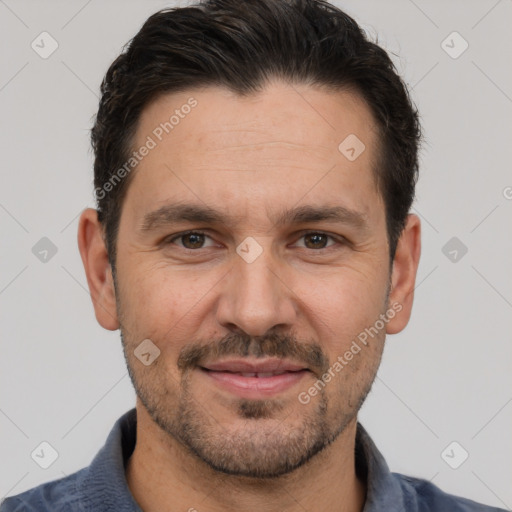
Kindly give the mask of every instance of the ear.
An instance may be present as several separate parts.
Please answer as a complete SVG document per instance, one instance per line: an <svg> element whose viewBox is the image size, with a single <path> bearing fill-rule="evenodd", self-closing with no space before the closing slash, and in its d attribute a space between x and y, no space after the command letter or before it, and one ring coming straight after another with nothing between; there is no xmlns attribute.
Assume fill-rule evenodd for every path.
<svg viewBox="0 0 512 512"><path fill-rule="evenodd" d="M105 243L103 237L103 228L98 219L96 210L89 208L82 212L79 223L78 234L78 244L88 283L97 321L104 329L115 330L119 328L112 272Z"/></svg>
<svg viewBox="0 0 512 512"><path fill-rule="evenodd" d="M413 304L416 275L420 257L421 249L421 229L419 217L413 214L409 214L403 231L398 242L393 264L391 280L391 288L389 298L388 307L393 308L397 313L387 324L386 330L387 334L394 334L403 330L409 321Z"/></svg>

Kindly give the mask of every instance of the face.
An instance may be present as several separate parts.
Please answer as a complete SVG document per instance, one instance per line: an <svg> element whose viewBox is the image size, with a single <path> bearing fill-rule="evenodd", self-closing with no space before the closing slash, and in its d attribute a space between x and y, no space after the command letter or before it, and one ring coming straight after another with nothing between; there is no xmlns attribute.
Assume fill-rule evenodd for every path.
<svg viewBox="0 0 512 512"><path fill-rule="evenodd" d="M259 93L242 98L220 87L166 95L153 102L143 112L133 146L138 149L152 139L155 144L140 161L127 190L120 221L116 266L116 314L120 325L127 363L138 397L170 443L179 442L211 467L227 473L257 477L284 475L305 463L356 421L356 415L373 382L380 361L391 304L389 298L390 267L384 205L371 172L378 163L376 126L365 103L352 93L336 93L275 82ZM351 134L356 134L366 149L354 160L337 148ZM146 365L134 353L145 339L145 352ZM178 110L179 121L163 130L161 126Z"/></svg>

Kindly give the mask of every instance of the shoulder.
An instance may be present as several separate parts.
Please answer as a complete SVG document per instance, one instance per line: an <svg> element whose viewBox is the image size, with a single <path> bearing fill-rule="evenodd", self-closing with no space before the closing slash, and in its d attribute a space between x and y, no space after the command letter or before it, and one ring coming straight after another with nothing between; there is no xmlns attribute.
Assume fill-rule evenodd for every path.
<svg viewBox="0 0 512 512"><path fill-rule="evenodd" d="M57 512L62 512L81 511L86 509L81 506L80 494L77 490L77 483L83 474L83 469L66 477L45 483L14 496L6 498L0 505L0 512L44 512L48 511Z"/></svg>
<svg viewBox="0 0 512 512"><path fill-rule="evenodd" d="M489 506L461 497L446 493L429 481L422 479L408 476L397 473L392 474L402 487L404 492L412 506L410 510L414 510L420 512L504 512L504 509Z"/></svg>
<svg viewBox="0 0 512 512"><path fill-rule="evenodd" d="M113 427L104 445L95 456L90 465L65 477L45 483L14 496L5 499L0 505L0 512L70 512L103 511L140 510L131 494L125 478L124 464L133 451L136 441L136 410L132 409L119 418Z"/></svg>

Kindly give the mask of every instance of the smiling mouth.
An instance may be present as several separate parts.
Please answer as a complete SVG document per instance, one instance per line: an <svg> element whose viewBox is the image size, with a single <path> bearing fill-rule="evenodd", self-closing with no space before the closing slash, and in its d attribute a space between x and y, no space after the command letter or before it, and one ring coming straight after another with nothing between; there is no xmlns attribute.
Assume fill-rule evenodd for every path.
<svg viewBox="0 0 512 512"><path fill-rule="evenodd" d="M207 365L208 367L199 366L199 370L208 380L208 385L212 385L237 396L248 399L265 399L282 394L297 385L307 374L311 374L311 370L295 365L284 365L283 361L266 363L253 364L242 361L230 364L226 363ZM287 368L279 368L279 363Z"/></svg>
<svg viewBox="0 0 512 512"><path fill-rule="evenodd" d="M247 372L224 370L213 370L203 367L199 367L203 370L209 372L216 372L237 375L245 377L267 378L282 375L288 373L295 373L303 371L307 371L306 369L296 370L288 370L269 372Z"/></svg>
<svg viewBox="0 0 512 512"><path fill-rule="evenodd" d="M289 372L293 372L307 370L306 366L294 362L290 360L275 358L268 358L261 360L250 358L232 358L203 364L201 368L208 371L216 371L229 373L246 374L255 374L265 376L265 374L278 375Z"/></svg>

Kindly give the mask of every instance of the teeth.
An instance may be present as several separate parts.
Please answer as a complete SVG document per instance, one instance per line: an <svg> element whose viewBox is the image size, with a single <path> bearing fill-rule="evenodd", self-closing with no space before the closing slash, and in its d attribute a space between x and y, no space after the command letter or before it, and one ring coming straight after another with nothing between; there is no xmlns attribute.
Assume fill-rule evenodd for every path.
<svg viewBox="0 0 512 512"><path fill-rule="evenodd" d="M244 377L254 377L265 378L283 374L287 372L283 371L281 372L261 372L255 373L241 372L240 375Z"/></svg>

